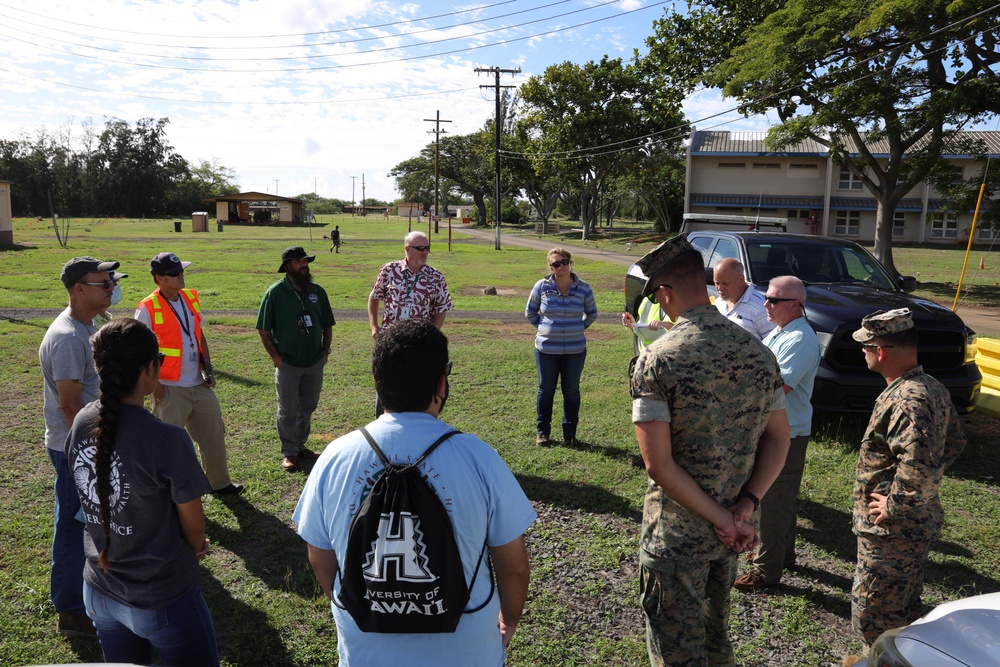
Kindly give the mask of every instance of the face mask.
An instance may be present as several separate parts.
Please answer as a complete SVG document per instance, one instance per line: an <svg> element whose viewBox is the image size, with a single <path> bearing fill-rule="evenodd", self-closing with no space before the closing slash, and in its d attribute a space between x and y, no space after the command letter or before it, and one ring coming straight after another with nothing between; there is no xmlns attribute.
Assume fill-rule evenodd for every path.
<svg viewBox="0 0 1000 667"><path fill-rule="evenodd" d="M111 305L116 305L120 302L122 297L122 293L120 285L116 284L114 287L113 292L111 298Z"/></svg>

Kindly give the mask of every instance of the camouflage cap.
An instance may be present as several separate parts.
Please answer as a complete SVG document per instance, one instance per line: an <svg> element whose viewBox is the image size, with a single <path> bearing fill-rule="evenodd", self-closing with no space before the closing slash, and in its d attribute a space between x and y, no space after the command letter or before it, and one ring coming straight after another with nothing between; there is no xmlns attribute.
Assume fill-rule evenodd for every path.
<svg viewBox="0 0 1000 667"><path fill-rule="evenodd" d="M648 278L642 292L643 296L648 296L653 286L649 283L653 276L675 258L684 252L694 250L694 248L687 239L685 235L679 235L662 243L644 255L637 263L639 267Z"/></svg>
<svg viewBox="0 0 1000 667"><path fill-rule="evenodd" d="M907 307L888 311L877 311L865 317L862 322L862 327L853 333L854 341L865 342L883 335L899 333L910 329L914 327L911 311Z"/></svg>

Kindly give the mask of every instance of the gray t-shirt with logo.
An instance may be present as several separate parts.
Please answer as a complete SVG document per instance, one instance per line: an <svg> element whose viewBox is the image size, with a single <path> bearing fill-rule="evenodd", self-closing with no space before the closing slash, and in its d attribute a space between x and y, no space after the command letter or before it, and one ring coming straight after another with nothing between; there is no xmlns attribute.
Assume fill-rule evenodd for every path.
<svg viewBox="0 0 1000 667"><path fill-rule="evenodd" d="M97 399L99 391L99 379L94 365L90 337L97 330L91 325L86 325L74 319L69 307L57 316L48 329L39 348L39 359L44 379L44 398L45 444L47 448L63 451L69 427L61 407L56 383L63 380L75 380L82 383L81 406Z"/></svg>
<svg viewBox="0 0 1000 667"><path fill-rule="evenodd" d="M85 562L84 577L89 584L123 603L142 609L161 609L187 593L198 583L199 571L195 553L184 539L175 505L187 503L213 490L198 462L191 439L183 429L160 421L141 406L121 404L110 475L111 539L109 548L110 572L103 572L98 563L98 554L105 544L95 472L96 442L93 431L98 419L98 402L83 407L77 416L67 442L66 454L76 483L87 528L84 539Z"/></svg>

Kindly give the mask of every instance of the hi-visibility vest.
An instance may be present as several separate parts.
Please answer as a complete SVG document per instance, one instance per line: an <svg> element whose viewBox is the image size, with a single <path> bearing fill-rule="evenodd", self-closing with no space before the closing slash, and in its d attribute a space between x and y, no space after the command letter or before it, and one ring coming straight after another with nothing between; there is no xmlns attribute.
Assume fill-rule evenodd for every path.
<svg viewBox="0 0 1000 667"><path fill-rule="evenodd" d="M660 308L658 303L655 303L647 298L642 298L637 313L637 323L648 324L651 319L663 320L668 319ZM652 342L652 340L645 340L641 334L637 334L638 342L638 348L640 352ZM656 307L656 316L653 315L653 308Z"/></svg>
<svg viewBox="0 0 1000 667"><path fill-rule="evenodd" d="M146 308L150 318L152 330L157 337L159 345L159 351L165 355L164 361L160 369L160 377L165 380L176 381L180 379L182 361L183 333L180 324L163 296L156 290L140 302L138 306ZM197 345L200 359L203 354L201 347L201 335L202 317L200 313L200 306L197 291L189 289L181 289L180 295L188 309L193 313L194 321L193 335Z"/></svg>

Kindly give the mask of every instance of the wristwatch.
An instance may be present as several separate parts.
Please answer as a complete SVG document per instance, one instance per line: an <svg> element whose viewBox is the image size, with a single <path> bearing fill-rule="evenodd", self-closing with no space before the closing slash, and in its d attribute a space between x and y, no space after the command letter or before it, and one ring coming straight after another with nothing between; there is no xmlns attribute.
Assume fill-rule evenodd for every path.
<svg viewBox="0 0 1000 667"><path fill-rule="evenodd" d="M748 490L744 487L738 494L738 499L745 498L749 499L752 503L755 511L759 508L760 503L760 499L754 494Z"/></svg>

